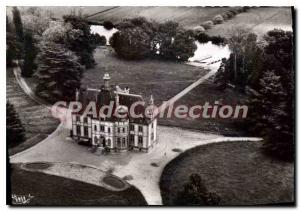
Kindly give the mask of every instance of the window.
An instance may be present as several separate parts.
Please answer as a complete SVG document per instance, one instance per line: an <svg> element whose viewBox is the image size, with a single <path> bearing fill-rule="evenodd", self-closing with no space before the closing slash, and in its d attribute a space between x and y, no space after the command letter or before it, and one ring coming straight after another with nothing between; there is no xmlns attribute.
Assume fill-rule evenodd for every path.
<svg viewBox="0 0 300 211"><path fill-rule="evenodd" d="M117 129L118 133L120 133L120 128Z"/></svg>
<svg viewBox="0 0 300 211"><path fill-rule="evenodd" d="M107 141L107 146L110 147L111 147L111 140L109 138Z"/></svg>
<svg viewBox="0 0 300 211"><path fill-rule="evenodd" d="M154 133L152 131L151 136L151 140L155 139L154 138Z"/></svg>
<svg viewBox="0 0 300 211"><path fill-rule="evenodd" d="M133 147L134 143L134 135L130 135L129 139L130 137L130 145L132 145Z"/></svg>
<svg viewBox="0 0 300 211"><path fill-rule="evenodd" d="M97 125L94 125L94 131L97 131Z"/></svg>
<svg viewBox="0 0 300 211"><path fill-rule="evenodd" d="M100 127L100 131L102 131L103 132L105 128L104 127L102 124Z"/></svg>
<svg viewBox="0 0 300 211"><path fill-rule="evenodd" d="M108 129L108 133L111 133L111 129L109 127Z"/></svg>
<svg viewBox="0 0 300 211"><path fill-rule="evenodd" d="M123 128L123 133L125 133L125 128Z"/></svg>
<svg viewBox="0 0 300 211"><path fill-rule="evenodd" d="M138 144L141 145L143 144L143 138L144 137L140 136L138 138Z"/></svg>
<svg viewBox="0 0 300 211"><path fill-rule="evenodd" d="M122 146L125 147L126 145L126 139L124 137L122 140Z"/></svg>
<svg viewBox="0 0 300 211"><path fill-rule="evenodd" d="M84 117L84 122L87 123L87 117Z"/></svg>
<svg viewBox="0 0 300 211"><path fill-rule="evenodd" d="M84 129L84 136L88 136L88 127L85 126Z"/></svg>
<svg viewBox="0 0 300 211"><path fill-rule="evenodd" d="M79 122L80 122L80 116L76 116L76 121Z"/></svg>
<svg viewBox="0 0 300 211"><path fill-rule="evenodd" d="M153 128L153 122L151 125L151 128Z"/></svg>
<svg viewBox="0 0 300 211"><path fill-rule="evenodd" d="M130 131L134 131L134 125L130 125Z"/></svg>
<svg viewBox="0 0 300 211"><path fill-rule="evenodd" d="M121 145L120 138L117 138L117 147L120 147Z"/></svg>
<svg viewBox="0 0 300 211"><path fill-rule="evenodd" d="M76 128L77 135L80 135L81 133L81 129L80 125L77 125Z"/></svg>
<svg viewBox="0 0 300 211"><path fill-rule="evenodd" d="M143 127L142 126L138 126L138 130L139 132L143 132Z"/></svg>

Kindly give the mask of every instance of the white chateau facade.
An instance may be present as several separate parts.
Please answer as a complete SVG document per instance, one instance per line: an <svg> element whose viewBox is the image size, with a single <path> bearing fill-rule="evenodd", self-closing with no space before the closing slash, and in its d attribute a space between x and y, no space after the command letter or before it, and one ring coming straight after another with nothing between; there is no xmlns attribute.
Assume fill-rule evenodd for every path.
<svg viewBox="0 0 300 211"><path fill-rule="evenodd" d="M144 106L140 105L136 107L136 114L141 114L145 113L145 108L149 105L153 105L153 96L149 101L148 105L144 101L142 96L129 93L129 89L122 89L118 86L113 87L109 85L110 76L106 73L103 78L105 84L99 89L92 89L88 88L85 90L76 91L76 100L80 102L84 105L89 105L87 104L94 101L98 109L103 106L108 105L113 101L114 105L113 109L119 111L117 112L127 117L121 118L113 116L108 118L104 116L98 116L95 118L91 115L82 116L82 112L72 113L72 125L71 136L76 142L85 144L97 148L97 147L116 152L131 150L135 150L147 152L150 150L157 141L157 118L152 115L147 117L133 118L129 115L129 110L132 105L137 102L144 102Z"/></svg>

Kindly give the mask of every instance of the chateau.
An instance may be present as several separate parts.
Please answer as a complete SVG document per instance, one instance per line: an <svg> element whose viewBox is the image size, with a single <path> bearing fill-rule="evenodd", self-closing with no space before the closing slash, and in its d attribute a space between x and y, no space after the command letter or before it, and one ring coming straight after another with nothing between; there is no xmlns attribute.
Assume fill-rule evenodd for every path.
<svg viewBox="0 0 300 211"><path fill-rule="evenodd" d="M83 105L87 105L91 102L94 102L98 108L110 105L113 101L113 110L118 112L122 117L115 116L105 117L108 116L99 114L96 118L91 115L82 115L84 110L77 112L72 112L72 126L71 135L74 140L79 143L85 143L95 148L99 147L109 151L113 151L117 152L131 150L135 150L148 152L153 146L157 140L157 119L151 110L149 115L139 115L142 117L131 117L129 110L134 103L139 102L145 103L144 105L139 104L135 109L136 114L144 114L146 106L152 105L154 104L152 95L148 103L145 102L142 96L130 93L128 88L122 89L118 86L109 86L110 77L107 73L103 76L104 84L100 89L95 89L87 88L84 90L76 90L76 101L79 101Z"/></svg>

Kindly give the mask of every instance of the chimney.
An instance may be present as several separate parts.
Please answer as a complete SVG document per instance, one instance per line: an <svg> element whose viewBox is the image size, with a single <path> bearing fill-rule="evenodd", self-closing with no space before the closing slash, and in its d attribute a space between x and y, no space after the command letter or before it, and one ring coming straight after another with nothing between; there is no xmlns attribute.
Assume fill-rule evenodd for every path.
<svg viewBox="0 0 300 211"><path fill-rule="evenodd" d="M119 97L118 93L116 93L115 98L116 109L117 107L118 109L119 103Z"/></svg>
<svg viewBox="0 0 300 211"><path fill-rule="evenodd" d="M104 85L105 89L109 89L109 83L110 77L108 73L105 73L103 77L104 83Z"/></svg>
<svg viewBox="0 0 300 211"><path fill-rule="evenodd" d="M79 91L76 87L75 98L76 99L74 100L79 101Z"/></svg>

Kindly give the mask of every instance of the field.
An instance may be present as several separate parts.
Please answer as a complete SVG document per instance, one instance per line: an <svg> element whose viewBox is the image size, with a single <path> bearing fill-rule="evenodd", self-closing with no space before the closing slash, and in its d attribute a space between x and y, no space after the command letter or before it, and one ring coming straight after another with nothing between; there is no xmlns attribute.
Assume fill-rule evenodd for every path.
<svg viewBox="0 0 300 211"><path fill-rule="evenodd" d="M220 205L261 205L281 203L294 203L294 167L292 163L287 163L276 161L266 156L260 152L261 142L230 142L228 143L218 143L201 146L191 149L180 155L168 164L165 168L161 177L160 186L164 204L167 205L174 205L174 200L178 191L182 188L183 184L187 181L190 174L195 173L199 174L207 188L211 192L217 193L221 199Z"/></svg>
<svg viewBox="0 0 300 211"><path fill-rule="evenodd" d="M285 30L292 30L292 15L290 7L260 7L256 8L252 8L245 13L240 13L234 18L225 22L224 24L216 25L211 29L206 32L210 35L219 35L225 37L230 36L230 32L233 27L240 26L246 28L248 28L260 36L266 33L266 32L275 28L279 28Z"/></svg>
<svg viewBox="0 0 300 211"><path fill-rule="evenodd" d="M89 20L94 21L101 22L107 20L111 21L115 24L119 22L124 18L131 18L140 16L160 22L164 22L169 20L176 21L186 28L193 28L199 25L204 21L211 20L214 16L223 12L229 10L229 7L187 7L183 6L179 7L171 6L160 7L156 6L140 7L131 7L127 6L123 7L117 7L117 8L109 6L103 7L91 7L87 6L83 7L52 7L46 6L41 8L45 10L50 10L56 18L62 18L63 15L69 14L73 11L81 11L82 14L87 15L92 15L96 13L100 13L95 15L88 18ZM26 7L22 7L22 10L28 8ZM6 9L10 11L10 8Z"/></svg>
<svg viewBox="0 0 300 211"><path fill-rule="evenodd" d="M18 164L13 164L11 170L11 193L18 195L29 195L34 196L28 205L41 205L45 206L49 205L54 206L67 206L65 205L74 206L102 205L119 206L124 206L146 205L146 201L137 189L133 187L130 187L124 191L116 192L104 189L104 188L90 184L77 181L56 176L35 172L27 171L20 168Z"/></svg>
<svg viewBox="0 0 300 211"><path fill-rule="evenodd" d="M131 18L140 16L145 17L148 19L152 19L158 22L164 22L170 20L175 21L179 23L183 26L187 28L192 28L199 25L203 22L212 19L215 15L219 14L230 9L227 7L118 7L120 8L113 9L109 11L105 12L99 14L91 17L88 19L95 21L101 21L109 20L114 23L118 23L121 19L126 18ZM85 9L82 10L85 12Z"/></svg>
<svg viewBox="0 0 300 211"><path fill-rule="evenodd" d="M17 82L13 73L12 69L7 69L6 88L6 97L14 106L18 114L25 129L25 133L26 141L14 147L9 149L9 154L11 155L22 151L36 144L44 139L55 130L59 123L59 121L51 116L51 114L49 110L43 106L38 104L26 95L21 88Z"/></svg>

